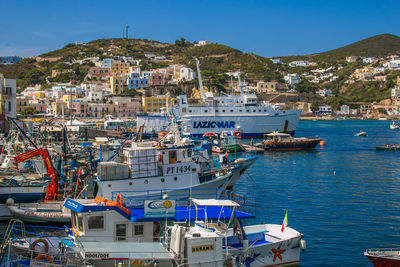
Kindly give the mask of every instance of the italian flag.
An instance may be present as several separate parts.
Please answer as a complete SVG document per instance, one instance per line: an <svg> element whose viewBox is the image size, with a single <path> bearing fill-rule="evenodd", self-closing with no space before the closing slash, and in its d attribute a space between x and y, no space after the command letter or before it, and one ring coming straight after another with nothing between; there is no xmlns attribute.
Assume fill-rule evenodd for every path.
<svg viewBox="0 0 400 267"><path fill-rule="evenodd" d="M285 228L288 224L287 209L286 212L282 225L281 232L283 232Z"/></svg>

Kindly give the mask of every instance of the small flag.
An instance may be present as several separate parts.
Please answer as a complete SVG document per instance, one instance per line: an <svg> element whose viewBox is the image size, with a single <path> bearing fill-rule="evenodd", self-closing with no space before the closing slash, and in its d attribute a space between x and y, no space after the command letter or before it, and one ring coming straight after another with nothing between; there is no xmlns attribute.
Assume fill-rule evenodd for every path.
<svg viewBox="0 0 400 267"><path fill-rule="evenodd" d="M285 228L288 224L287 209L286 212L282 225L281 232L283 232Z"/></svg>

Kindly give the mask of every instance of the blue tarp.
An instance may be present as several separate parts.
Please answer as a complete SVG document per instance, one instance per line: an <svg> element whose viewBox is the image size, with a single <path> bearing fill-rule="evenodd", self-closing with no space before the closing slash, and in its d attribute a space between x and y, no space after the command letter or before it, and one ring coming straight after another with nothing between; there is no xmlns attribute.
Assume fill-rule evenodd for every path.
<svg viewBox="0 0 400 267"><path fill-rule="evenodd" d="M92 205L94 204L87 205L83 204L71 199L67 199L64 204L65 207L70 209L75 212L79 213L90 212L102 212L108 210L115 210L123 216L132 222L153 221L164 221L166 217L154 218L144 218L144 209L140 208L128 209L132 212L130 215L126 213L122 210L116 206L112 206ZM215 206L197 206L197 220L205 220L205 211L206 211L208 219L229 219L232 215L232 209L227 207ZM194 206L189 207L177 206L175 216L167 218L167 220L177 221L194 220L196 219L196 210ZM239 211L236 211L236 217L239 219L251 218L255 218L255 215Z"/></svg>

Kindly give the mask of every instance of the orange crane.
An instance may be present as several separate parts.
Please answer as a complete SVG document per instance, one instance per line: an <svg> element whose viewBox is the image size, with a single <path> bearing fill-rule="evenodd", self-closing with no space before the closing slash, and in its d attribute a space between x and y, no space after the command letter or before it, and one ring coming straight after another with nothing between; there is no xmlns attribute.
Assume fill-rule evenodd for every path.
<svg viewBox="0 0 400 267"><path fill-rule="evenodd" d="M39 148L31 150L30 150L14 157L14 164L16 165L19 163L29 159L35 156L42 156L47 171L47 175L51 180L50 184L47 186L46 193L45 201L51 201L56 200L57 196L58 188L59 187L58 176L54 167L48 151L47 149L43 148Z"/></svg>

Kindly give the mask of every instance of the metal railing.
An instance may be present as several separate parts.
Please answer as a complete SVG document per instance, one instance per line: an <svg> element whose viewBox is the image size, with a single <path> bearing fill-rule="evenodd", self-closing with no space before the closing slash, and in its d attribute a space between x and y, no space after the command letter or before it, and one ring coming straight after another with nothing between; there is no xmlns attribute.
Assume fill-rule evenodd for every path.
<svg viewBox="0 0 400 267"><path fill-rule="evenodd" d="M115 201L118 194L122 196L125 207L130 208L143 208L145 200L162 200L167 199L176 201L176 206L186 207L191 205L190 199L194 198L203 199L217 199L232 200L240 205L237 210L255 215L256 211L256 201L255 197L246 196L232 191L212 188L201 188L197 189L181 189L155 190L133 191L116 191L112 192L112 200Z"/></svg>

